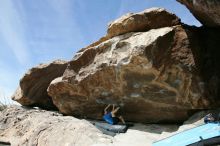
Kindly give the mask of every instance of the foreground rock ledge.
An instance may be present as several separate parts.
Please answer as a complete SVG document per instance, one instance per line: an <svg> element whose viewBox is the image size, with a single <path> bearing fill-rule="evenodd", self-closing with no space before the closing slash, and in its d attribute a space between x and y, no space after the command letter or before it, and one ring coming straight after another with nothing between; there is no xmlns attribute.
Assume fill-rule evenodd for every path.
<svg viewBox="0 0 220 146"><path fill-rule="evenodd" d="M211 112L215 115L218 115L219 111L207 111L198 113L192 116L188 121L184 122L184 125L178 128L178 125L158 125L154 124L150 125L144 125L136 123L133 127L129 128L127 132L125 133L118 134L114 137L110 137L102 134L92 125L86 121L77 119L73 117L62 116L56 112L51 112L43 110L37 109L30 109L22 107L16 106L11 106L4 110L5 111L0 111L0 141L3 142L9 143L13 146L58 146L62 145L67 146L129 146L141 146L145 145L149 146L152 145L152 142L165 138L178 133L195 127L203 124L203 118L206 114Z"/></svg>
<svg viewBox="0 0 220 146"><path fill-rule="evenodd" d="M48 109L56 109L51 99L51 97L49 97L47 93L47 89L51 81L56 78L62 75L67 66L67 62L62 60L56 60L51 63L45 64L41 64L29 70L20 81L20 85L12 97L12 99L18 102L23 105L28 105L37 106Z"/></svg>
<svg viewBox="0 0 220 146"><path fill-rule="evenodd" d="M11 146L59 146L63 145L67 146L91 146L94 144L106 144L112 142L112 138L108 136L104 135L90 123L84 120L80 120L73 117L63 116L60 114L43 110L35 109L28 109L17 106L11 106L0 113L0 141L7 142L11 143Z"/></svg>

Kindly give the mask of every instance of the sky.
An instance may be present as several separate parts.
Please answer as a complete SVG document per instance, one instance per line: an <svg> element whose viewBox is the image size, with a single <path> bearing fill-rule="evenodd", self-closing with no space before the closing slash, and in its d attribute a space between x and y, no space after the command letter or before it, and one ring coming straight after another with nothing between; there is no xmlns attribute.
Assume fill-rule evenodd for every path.
<svg viewBox="0 0 220 146"><path fill-rule="evenodd" d="M0 101L5 102L11 102L9 99L19 85L19 81L27 70L41 63L47 63L57 59L70 60L78 50L90 44L105 35L107 30L107 24L125 14L131 12L139 12L152 7L162 7L175 14L186 24L199 26L201 25L184 6L174 0L0 0Z"/></svg>

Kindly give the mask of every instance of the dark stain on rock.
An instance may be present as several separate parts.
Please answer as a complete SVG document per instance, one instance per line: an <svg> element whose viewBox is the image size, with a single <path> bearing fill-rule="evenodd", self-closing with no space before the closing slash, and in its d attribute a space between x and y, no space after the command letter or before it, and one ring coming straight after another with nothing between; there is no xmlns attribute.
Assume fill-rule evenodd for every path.
<svg viewBox="0 0 220 146"><path fill-rule="evenodd" d="M129 88L133 88L135 84L139 84L143 85L143 84L151 82L154 78L155 80L155 75L152 73L148 73L144 74L136 72L127 71L123 76L124 80L127 81L127 87Z"/></svg>
<svg viewBox="0 0 220 146"><path fill-rule="evenodd" d="M171 91L165 88L160 87L156 85L152 85L144 87L144 91L143 89L144 92L142 93L144 98L156 101L170 102L169 99L173 99L171 100L175 99L176 95L177 94L173 91Z"/></svg>

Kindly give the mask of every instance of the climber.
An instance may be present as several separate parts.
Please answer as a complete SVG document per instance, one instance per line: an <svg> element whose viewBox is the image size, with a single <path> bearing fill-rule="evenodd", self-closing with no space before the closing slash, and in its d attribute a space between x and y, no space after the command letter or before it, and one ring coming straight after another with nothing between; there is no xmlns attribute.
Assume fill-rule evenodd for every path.
<svg viewBox="0 0 220 146"><path fill-rule="evenodd" d="M207 114L204 118L204 123L207 123L205 124L210 123L216 122L215 121L215 120L211 113Z"/></svg>
<svg viewBox="0 0 220 146"><path fill-rule="evenodd" d="M113 103L112 107L112 111L110 112L108 112L108 110L111 105L109 104L104 110L104 112L103 119L108 123L112 125L119 123L121 121L124 125L125 123L125 122L122 116L117 116L117 113L120 108L120 107L115 108L115 106Z"/></svg>

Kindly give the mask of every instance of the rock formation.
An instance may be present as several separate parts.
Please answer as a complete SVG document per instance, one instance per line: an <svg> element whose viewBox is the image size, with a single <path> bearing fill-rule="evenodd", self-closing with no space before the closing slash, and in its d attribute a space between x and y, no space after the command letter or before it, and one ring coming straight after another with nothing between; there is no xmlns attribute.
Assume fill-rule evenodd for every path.
<svg viewBox="0 0 220 146"><path fill-rule="evenodd" d="M47 92L47 88L52 80L62 75L67 65L67 61L57 60L53 62L48 64L40 64L40 65L29 70L20 81L20 85L15 93L12 97L12 99L18 102L23 105L29 105L42 107L48 109L54 109L56 108L53 104L51 97L48 96Z"/></svg>
<svg viewBox="0 0 220 146"><path fill-rule="evenodd" d="M187 117L188 110L194 107L203 107L206 103L205 99L202 99L202 88L196 85L200 81L199 77L192 78L193 74L189 72L189 68L195 65L191 51L186 48L190 43L186 41L184 45L178 44L182 48L172 51L174 42L174 37L179 37L175 32L182 28L177 26L175 29L170 27L152 30L145 32L131 33L115 37L104 42L92 48L87 49L71 61L63 76L63 80L57 79L51 83L48 89L49 94L52 98L55 104L61 112L66 114L83 115L92 118L101 118L101 112L104 106L111 103L118 104L122 106L124 117L128 120L143 122L147 121L153 122L163 120L170 120L175 118L175 120L182 120ZM185 54L178 54L185 55L181 58L177 53L183 49ZM180 39L187 40L187 36L185 32ZM190 83L196 83L193 85Z"/></svg>
<svg viewBox="0 0 220 146"><path fill-rule="evenodd" d="M199 21L204 25L210 27L219 27L220 25L220 1L218 0L176 0L179 2L185 5Z"/></svg>
<svg viewBox="0 0 220 146"><path fill-rule="evenodd" d="M112 142L112 138L108 136L104 135L90 123L84 120L80 120L73 117L63 116L59 113L36 109L23 108L18 106L12 106L1 112L0 113L0 141L9 143L13 146L55 146L59 145L72 146L91 146L94 144L102 143L103 144Z"/></svg>
<svg viewBox="0 0 220 146"><path fill-rule="evenodd" d="M72 115L80 117L98 119L102 119L102 110L108 104L116 104L121 106L121 112L127 121L132 121L148 123L151 122L182 122L197 110L213 108L220 105L218 97L220 96L220 67L218 63L220 60L219 46L220 38L219 28L193 27L182 24L176 16L160 8L154 8L135 14L128 14L111 23L109 26L107 35L89 46L80 50L68 64L64 63L61 70L55 66L54 70L60 70L59 75L50 76L48 67L45 68L43 73L39 70L36 77L30 82L29 77L25 76L20 85L21 89L13 98L24 105L36 105L46 108L50 108L46 105L54 105L63 113L67 115ZM45 76L50 78L45 81ZM32 76L34 72L27 76Z"/></svg>
<svg viewBox="0 0 220 146"><path fill-rule="evenodd" d="M213 101L219 94L217 89L219 88L219 74L217 65L214 64L218 61L218 55L213 56L217 49L213 47L220 37L215 37L213 32L198 28L181 25L171 25L177 23L169 23L169 27L165 27L148 30L151 22L145 23L147 32L133 32L122 34L129 31L130 26L126 27L126 24L132 24L120 20L130 20L129 16L133 19L136 14L123 16L110 25L108 30L118 30L120 35L107 40L104 40L78 52L65 71L63 77L55 79L48 88L48 92L55 104L62 113L93 118L101 118L101 112L105 105L110 104L117 104L121 106L123 114L126 120L142 122L160 122L164 121L171 122L183 121L195 110L214 107ZM151 9L152 11L144 11L146 16L153 11L154 13L160 15L161 9ZM209 41L203 39L204 36L209 36ZM215 67L209 73L210 65ZM112 33L107 35L114 36L118 33ZM122 25L125 29L124 33L121 27ZM132 31L141 30L138 28ZM179 19L174 18L175 22ZM206 53L201 53L206 50ZM207 62L211 63L208 66ZM206 54L206 60L204 55Z"/></svg>

